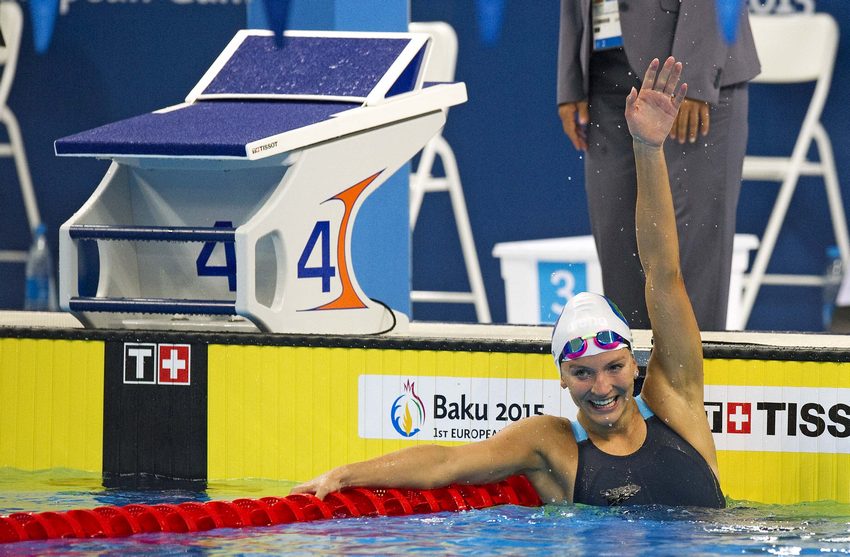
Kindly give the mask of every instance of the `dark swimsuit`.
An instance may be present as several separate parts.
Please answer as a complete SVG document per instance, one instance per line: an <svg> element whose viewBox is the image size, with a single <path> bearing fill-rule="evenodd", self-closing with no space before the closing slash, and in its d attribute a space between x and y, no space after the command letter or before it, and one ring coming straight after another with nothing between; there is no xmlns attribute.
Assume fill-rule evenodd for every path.
<svg viewBox="0 0 850 557"><path fill-rule="evenodd" d="M647 426L646 440L636 452L626 456L610 455L598 449L588 437L586 431L576 420L572 420L572 428L579 450L573 502L600 506L637 505L693 506L719 508L725 507L725 500L716 477L702 456L686 441L655 415L638 395L635 399Z"/></svg>

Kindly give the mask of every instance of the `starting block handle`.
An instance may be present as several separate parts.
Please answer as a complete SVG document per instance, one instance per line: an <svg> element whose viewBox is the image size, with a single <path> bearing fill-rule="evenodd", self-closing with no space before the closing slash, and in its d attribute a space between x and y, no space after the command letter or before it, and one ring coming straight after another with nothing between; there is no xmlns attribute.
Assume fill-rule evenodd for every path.
<svg viewBox="0 0 850 557"><path fill-rule="evenodd" d="M235 242L235 227L179 227L157 226L132 226L96 225L70 225L69 230L71 239L80 240L133 241L133 240L150 241L191 242Z"/></svg>
<svg viewBox="0 0 850 557"><path fill-rule="evenodd" d="M236 315L235 302L223 300L181 300L158 298L127 298L93 297L72 297L69 302L70 311L93 312L137 313L176 314L231 315Z"/></svg>

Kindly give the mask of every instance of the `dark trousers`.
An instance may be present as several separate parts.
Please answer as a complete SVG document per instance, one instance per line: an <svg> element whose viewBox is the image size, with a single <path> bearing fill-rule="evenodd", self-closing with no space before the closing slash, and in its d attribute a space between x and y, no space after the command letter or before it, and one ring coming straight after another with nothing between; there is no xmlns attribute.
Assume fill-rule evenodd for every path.
<svg viewBox="0 0 850 557"><path fill-rule="evenodd" d="M741 182L742 163L746 148L748 93L747 84L743 84L721 88L719 104L710 106L710 131L707 137L698 136L696 142L682 144L668 140L665 148L678 229L681 265L685 284L701 330L725 330L737 205ZM586 187L592 231L601 263L605 294L618 304L634 328L650 328L644 293L645 280L638 256L635 231L636 175L631 139L624 116L626 96L631 86L640 87L640 81L631 69L622 50L594 53L591 59L589 104L588 149L585 160Z"/></svg>

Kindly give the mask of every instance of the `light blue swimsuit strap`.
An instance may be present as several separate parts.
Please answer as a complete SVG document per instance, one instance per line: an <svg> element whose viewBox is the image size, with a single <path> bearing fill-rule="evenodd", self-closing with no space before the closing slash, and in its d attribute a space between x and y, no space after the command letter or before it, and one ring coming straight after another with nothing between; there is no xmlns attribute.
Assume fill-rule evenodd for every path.
<svg viewBox="0 0 850 557"><path fill-rule="evenodd" d="M643 400L640 395L636 395L635 399L642 417L646 420L654 416L654 413Z"/></svg>
<svg viewBox="0 0 850 557"><path fill-rule="evenodd" d="M588 439L587 433L583 426L579 423L577 418L571 421L571 426L575 439L576 443L580 443Z"/></svg>
<svg viewBox="0 0 850 557"><path fill-rule="evenodd" d="M576 418L575 420L571 420L571 426L576 442L580 443L588 439L588 436L586 431ZM640 413L642 417L646 420L653 416L654 414L648 406L642 399L640 395L634 397Z"/></svg>

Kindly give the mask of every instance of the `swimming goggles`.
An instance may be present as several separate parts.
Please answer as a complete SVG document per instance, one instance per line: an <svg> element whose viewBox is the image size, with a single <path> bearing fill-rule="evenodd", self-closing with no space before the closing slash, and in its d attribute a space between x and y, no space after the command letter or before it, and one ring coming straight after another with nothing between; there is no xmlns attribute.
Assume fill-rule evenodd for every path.
<svg viewBox="0 0 850 557"><path fill-rule="evenodd" d="M601 349L606 350L611 350L624 343L629 348L631 347L629 341L614 331L606 330L595 334L582 337L577 337L567 342L563 350L559 359L559 364L566 360L571 360L579 358L587 351L588 345L588 340L593 339L594 343Z"/></svg>

